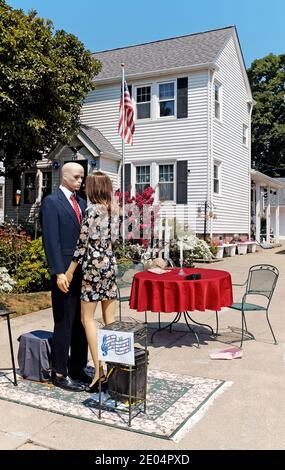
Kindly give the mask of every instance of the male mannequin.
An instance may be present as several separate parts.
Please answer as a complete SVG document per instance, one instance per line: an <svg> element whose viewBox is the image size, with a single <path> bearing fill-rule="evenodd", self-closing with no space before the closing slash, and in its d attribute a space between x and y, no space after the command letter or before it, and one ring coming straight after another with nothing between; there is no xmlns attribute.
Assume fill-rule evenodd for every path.
<svg viewBox="0 0 285 470"><path fill-rule="evenodd" d="M80 317L80 306L81 274L80 267L76 270L75 275L70 285L64 273L70 264L80 232L80 221L86 208L86 202L82 199L74 196L80 188L84 175L83 167L79 164L74 162L70 162L63 165L61 173L61 187L43 200L41 208L41 219L44 247L51 274L51 288L54 323L53 347L52 352L53 384L61 388L72 391L83 391L85 387L77 381L90 383L91 379L84 371L87 361L87 341Z"/></svg>

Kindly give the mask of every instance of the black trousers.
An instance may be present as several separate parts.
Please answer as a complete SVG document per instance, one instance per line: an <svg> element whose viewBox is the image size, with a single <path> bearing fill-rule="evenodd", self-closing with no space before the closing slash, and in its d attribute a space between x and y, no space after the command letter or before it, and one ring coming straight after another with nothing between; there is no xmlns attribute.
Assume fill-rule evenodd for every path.
<svg viewBox="0 0 285 470"><path fill-rule="evenodd" d="M75 373L83 370L87 363L88 344L83 326L81 322L80 304L81 282L81 270L77 268L67 294L63 293L58 287L56 283L56 276L52 276L51 281L51 293L54 323L54 329L52 355L52 367L54 371L65 376L69 373Z"/></svg>

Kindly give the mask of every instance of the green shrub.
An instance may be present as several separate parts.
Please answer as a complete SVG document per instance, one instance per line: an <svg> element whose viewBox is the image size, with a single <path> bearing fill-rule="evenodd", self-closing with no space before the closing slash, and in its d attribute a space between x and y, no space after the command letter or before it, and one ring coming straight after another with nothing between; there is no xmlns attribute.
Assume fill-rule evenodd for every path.
<svg viewBox="0 0 285 470"><path fill-rule="evenodd" d="M22 249L21 255L23 260L17 270L17 290L21 292L36 292L50 289L50 277L47 264L45 259L45 255L42 243L42 239L41 237L29 243L26 247Z"/></svg>

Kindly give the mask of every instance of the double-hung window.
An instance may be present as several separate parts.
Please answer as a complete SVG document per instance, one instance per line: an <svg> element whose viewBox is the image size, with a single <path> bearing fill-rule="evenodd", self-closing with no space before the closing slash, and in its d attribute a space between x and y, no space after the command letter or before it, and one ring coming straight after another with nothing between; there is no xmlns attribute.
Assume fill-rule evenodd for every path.
<svg viewBox="0 0 285 470"><path fill-rule="evenodd" d="M151 86L142 86L136 88L136 116L138 120L143 119L149 119L151 116Z"/></svg>
<svg viewBox="0 0 285 470"><path fill-rule="evenodd" d="M159 86L159 117L175 116L175 83L173 82L169 82L167 83L160 83Z"/></svg>
<svg viewBox="0 0 285 470"><path fill-rule="evenodd" d="M214 94L215 106L214 110L215 114L215 118L221 121L221 85L214 83Z"/></svg>
<svg viewBox="0 0 285 470"><path fill-rule="evenodd" d="M243 128L242 141L243 145L248 146L248 126L244 124L243 123Z"/></svg>
<svg viewBox="0 0 285 470"><path fill-rule="evenodd" d="M214 194L220 194L221 190L221 166L220 162L216 161L214 161L213 174L213 190Z"/></svg>
<svg viewBox="0 0 285 470"><path fill-rule="evenodd" d="M137 193L141 194L144 190L150 186L150 166L136 166L136 193Z"/></svg>
<svg viewBox="0 0 285 470"><path fill-rule="evenodd" d="M24 199L24 204L32 204L35 202L36 198L36 174L35 172L33 173L25 173L25 180Z"/></svg>
<svg viewBox="0 0 285 470"><path fill-rule="evenodd" d="M172 164L162 164L164 165L159 165L159 200L162 201L173 201L174 199L174 165Z"/></svg>

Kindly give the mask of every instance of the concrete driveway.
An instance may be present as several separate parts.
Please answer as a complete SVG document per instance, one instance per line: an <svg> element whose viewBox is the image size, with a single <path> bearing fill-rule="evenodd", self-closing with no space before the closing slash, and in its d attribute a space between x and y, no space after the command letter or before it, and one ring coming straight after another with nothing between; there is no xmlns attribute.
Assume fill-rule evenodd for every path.
<svg viewBox="0 0 285 470"><path fill-rule="evenodd" d="M171 333L164 331L156 335L154 344L149 346L150 360L150 368L191 375L222 379L232 381L233 385L217 398L212 406L184 438L177 443L117 429L63 416L0 400L0 449L56 449L163 450L173 451L199 449L284 449L285 423L285 408L283 404L285 393L285 320L284 316L285 296L285 247L223 259L220 263L199 266L226 270L231 273L233 282L240 282L244 280L251 264L269 263L279 267L280 275L270 310L270 319L279 344L274 346L271 334L263 313L248 313L248 329L254 333L256 340L245 341L243 348L243 358L230 361L222 360L210 360L209 353L214 349L222 349L226 342L234 338L228 326L240 327L240 313L224 309L220 314L220 327L221 335L217 341L207 335L201 335L201 348L197 348L194 338L183 323L176 325L179 331ZM17 338L20 334L37 329L52 330L52 317L50 309L11 319L16 353L18 345ZM10 365L10 358L6 326L3 320L0 324L0 338L1 350L0 367L5 368ZM215 325L215 312L193 312L193 319ZM144 315L132 311L124 304L124 314L143 320ZM157 314L149 314L148 318L151 328L157 324ZM163 322L173 319L173 314L163 314ZM235 290L235 299L241 291Z"/></svg>

